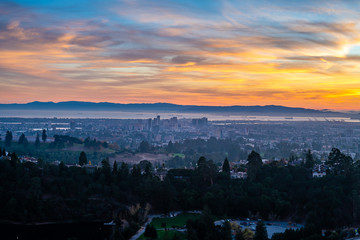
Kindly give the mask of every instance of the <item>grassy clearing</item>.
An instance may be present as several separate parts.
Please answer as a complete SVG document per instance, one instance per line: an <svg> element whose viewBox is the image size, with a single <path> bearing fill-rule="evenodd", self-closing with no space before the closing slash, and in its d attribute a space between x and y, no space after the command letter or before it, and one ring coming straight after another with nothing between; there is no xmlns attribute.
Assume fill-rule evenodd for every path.
<svg viewBox="0 0 360 240"><path fill-rule="evenodd" d="M200 217L200 214L192 213L182 213L175 217L159 218L154 218L151 223L156 229L164 228L162 227L162 223L166 223L166 227L168 228L177 227L183 227L189 219L195 219Z"/></svg>
<svg viewBox="0 0 360 240"><path fill-rule="evenodd" d="M182 213L175 217L158 218L154 218L150 224L154 226L157 229L158 237L157 239L161 240L162 239L172 239L175 233L181 238L179 239L186 239L186 235L182 232L177 231L172 229L174 228L172 227L180 228L184 227L189 219L196 219L200 217L201 216L200 214L192 213ZM166 231L164 230L163 223L166 223L166 227L168 230ZM142 234L138 239L146 239Z"/></svg>
<svg viewBox="0 0 360 240"><path fill-rule="evenodd" d="M185 154L177 153L175 153L172 155L175 159L175 157L179 157L183 159L185 158Z"/></svg>

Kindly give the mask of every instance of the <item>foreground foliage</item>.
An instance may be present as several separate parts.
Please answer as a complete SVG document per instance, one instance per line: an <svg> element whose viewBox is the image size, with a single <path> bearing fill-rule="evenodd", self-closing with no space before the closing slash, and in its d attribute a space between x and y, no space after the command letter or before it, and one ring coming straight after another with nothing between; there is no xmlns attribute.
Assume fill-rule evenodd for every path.
<svg viewBox="0 0 360 240"><path fill-rule="evenodd" d="M174 169L169 171L163 182L153 174L152 166L148 164L129 166L124 163L111 167L107 159L102 160L101 167L90 171L83 167L66 167L64 163L53 165L40 160L37 164L29 162L20 163L15 153L0 157L0 219L26 223L33 222L63 221L67 220L84 221L102 220L107 221L116 219L121 226L121 219L130 214L127 206L139 203L138 211L144 211L147 202L151 204L155 212L167 213L174 210L184 210L203 209L205 205L214 214L219 216L250 217L266 219L285 219L304 222L314 229L334 229L359 223L360 211L360 168L335 149L329 157L334 168L329 170L328 175L322 178L312 178L310 169L303 166L285 166L274 163L266 165L260 164L258 154L250 153L256 164L247 166L252 169L252 177L246 180L230 179L228 172L218 172L213 162L203 157L199 159L196 169ZM143 214L132 214L133 230L147 217ZM189 230L200 228L204 224L194 221L187 224ZM204 232L195 232L192 236L203 237ZM205 218L206 225L211 223ZM6 152L1 150L1 156Z"/></svg>

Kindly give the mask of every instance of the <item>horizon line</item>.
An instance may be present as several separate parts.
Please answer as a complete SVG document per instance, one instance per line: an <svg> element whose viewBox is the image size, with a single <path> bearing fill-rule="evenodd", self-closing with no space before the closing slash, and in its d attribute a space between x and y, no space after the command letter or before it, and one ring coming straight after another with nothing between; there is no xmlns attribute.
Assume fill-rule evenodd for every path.
<svg viewBox="0 0 360 240"><path fill-rule="evenodd" d="M168 102L131 102L127 103L115 102L100 101L98 102L88 101L84 101L72 100L55 102L53 101L40 101L34 100L36 101L26 102L20 102L4 103L0 103L0 105L2 105L25 104L23 105L34 103L53 103L55 104L72 102L77 103L90 103L99 104L103 103L118 104L126 105L137 104L168 104L180 106L185 106L206 107L261 107L272 106L290 108L296 108L313 110L322 111L331 111L350 112L356 112L360 111L360 109L357 110L355 109L348 110L344 109L340 109L318 108L310 108L295 106L278 105L274 104L260 105L195 105L197 104L192 105L180 104Z"/></svg>

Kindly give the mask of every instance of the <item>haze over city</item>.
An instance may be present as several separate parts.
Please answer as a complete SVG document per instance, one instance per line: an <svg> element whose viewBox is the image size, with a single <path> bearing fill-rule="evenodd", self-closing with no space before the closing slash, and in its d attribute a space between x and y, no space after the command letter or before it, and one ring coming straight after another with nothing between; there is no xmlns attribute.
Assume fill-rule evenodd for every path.
<svg viewBox="0 0 360 240"><path fill-rule="evenodd" d="M16 0L0 2L0 103L25 103L35 101L78 101L128 103L145 103L166 102L170 103L223 106L234 105L278 105L319 109L344 110L359 110L360 94L359 68L360 38L358 21L360 7L358 1L161 1L69 1L39 1Z"/></svg>

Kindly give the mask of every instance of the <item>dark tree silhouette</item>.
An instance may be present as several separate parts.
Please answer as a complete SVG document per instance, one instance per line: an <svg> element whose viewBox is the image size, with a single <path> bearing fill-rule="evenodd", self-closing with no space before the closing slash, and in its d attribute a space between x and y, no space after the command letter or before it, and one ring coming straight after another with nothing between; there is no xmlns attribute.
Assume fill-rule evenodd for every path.
<svg viewBox="0 0 360 240"><path fill-rule="evenodd" d="M204 182L206 182L210 181L210 184L213 185L213 180L217 172L217 168L215 164L214 164L212 160L206 160L206 158L202 156L203 157L200 157L197 163L197 168L198 174L202 177Z"/></svg>
<svg viewBox="0 0 360 240"><path fill-rule="evenodd" d="M253 151L249 154L247 161L249 162L247 164L248 170L247 172L249 180L251 181L255 180L258 172L262 165L262 161L261 157L257 152Z"/></svg>
<svg viewBox="0 0 360 240"><path fill-rule="evenodd" d="M141 152L148 152L150 150L150 146L148 142L147 141L143 141L140 143L139 150Z"/></svg>
<svg viewBox="0 0 360 240"><path fill-rule="evenodd" d="M168 145L166 149L167 152L169 153L173 153L174 151L174 143L173 145L172 141L169 141Z"/></svg>
<svg viewBox="0 0 360 240"><path fill-rule="evenodd" d="M109 162L109 158L106 158L102 160L101 163L102 168L101 169L102 173L104 176L107 183L109 183L111 180L112 179L111 174L111 167Z"/></svg>
<svg viewBox="0 0 360 240"><path fill-rule="evenodd" d="M306 168L313 168L315 163L313 156L310 149L309 148L306 154L305 165Z"/></svg>
<svg viewBox="0 0 360 240"><path fill-rule="evenodd" d="M118 166L116 161L114 161L113 167L112 171L113 175L117 175L118 173Z"/></svg>
<svg viewBox="0 0 360 240"><path fill-rule="evenodd" d="M128 164L127 164L123 162L122 163L120 167L120 170L119 175L121 178L125 178L128 177L129 173L129 169Z"/></svg>
<svg viewBox="0 0 360 240"><path fill-rule="evenodd" d="M85 152L83 150L80 154L79 159L79 165L81 165L82 166L87 164L87 157Z"/></svg>
<svg viewBox="0 0 360 240"><path fill-rule="evenodd" d="M6 133L5 140L5 147L10 147L13 139L13 136L11 131L7 131Z"/></svg>
<svg viewBox="0 0 360 240"><path fill-rule="evenodd" d="M140 167L136 164L134 165L133 166L133 167L131 171L131 175L134 177L140 177L141 175L141 171Z"/></svg>
<svg viewBox="0 0 360 240"><path fill-rule="evenodd" d="M327 163L330 167L331 172L338 175L341 174L348 175L352 170L353 161L351 157L344 154L338 149L333 147L329 154Z"/></svg>
<svg viewBox="0 0 360 240"><path fill-rule="evenodd" d="M47 137L46 130L44 129L43 128L42 135L42 140L45 144Z"/></svg>
<svg viewBox="0 0 360 240"><path fill-rule="evenodd" d="M144 236L152 239L156 239L157 237L157 232L155 228L151 225L148 224L146 227L144 234Z"/></svg>
<svg viewBox="0 0 360 240"><path fill-rule="evenodd" d="M35 142L35 147L38 148L39 148L40 144L40 141L39 134L37 134Z"/></svg>
<svg viewBox="0 0 360 240"><path fill-rule="evenodd" d="M22 133L18 140L18 144L21 145L24 143L25 136L24 133Z"/></svg>
<svg viewBox="0 0 360 240"><path fill-rule="evenodd" d="M235 236L235 240L245 240L243 233L240 229L236 234Z"/></svg>
<svg viewBox="0 0 360 240"><path fill-rule="evenodd" d="M28 145L28 141L25 135L24 134L23 132L19 138L18 143L20 145L24 145L22 146L26 148Z"/></svg>
<svg viewBox="0 0 360 240"><path fill-rule="evenodd" d="M221 233L223 240L232 240L232 238L231 225L229 221L225 221L223 225L223 227Z"/></svg>
<svg viewBox="0 0 360 240"><path fill-rule="evenodd" d="M226 173L230 173L230 166L229 162L227 158L225 158L225 159L222 166L222 171Z"/></svg>
<svg viewBox="0 0 360 240"><path fill-rule="evenodd" d="M263 221L259 221L256 226L256 230L254 240L268 240L268 234L266 228L266 227Z"/></svg>
<svg viewBox="0 0 360 240"><path fill-rule="evenodd" d="M15 152L14 152L10 154L11 165L14 167L16 167L18 163L19 164L20 163L19 159Z"/></svg>

